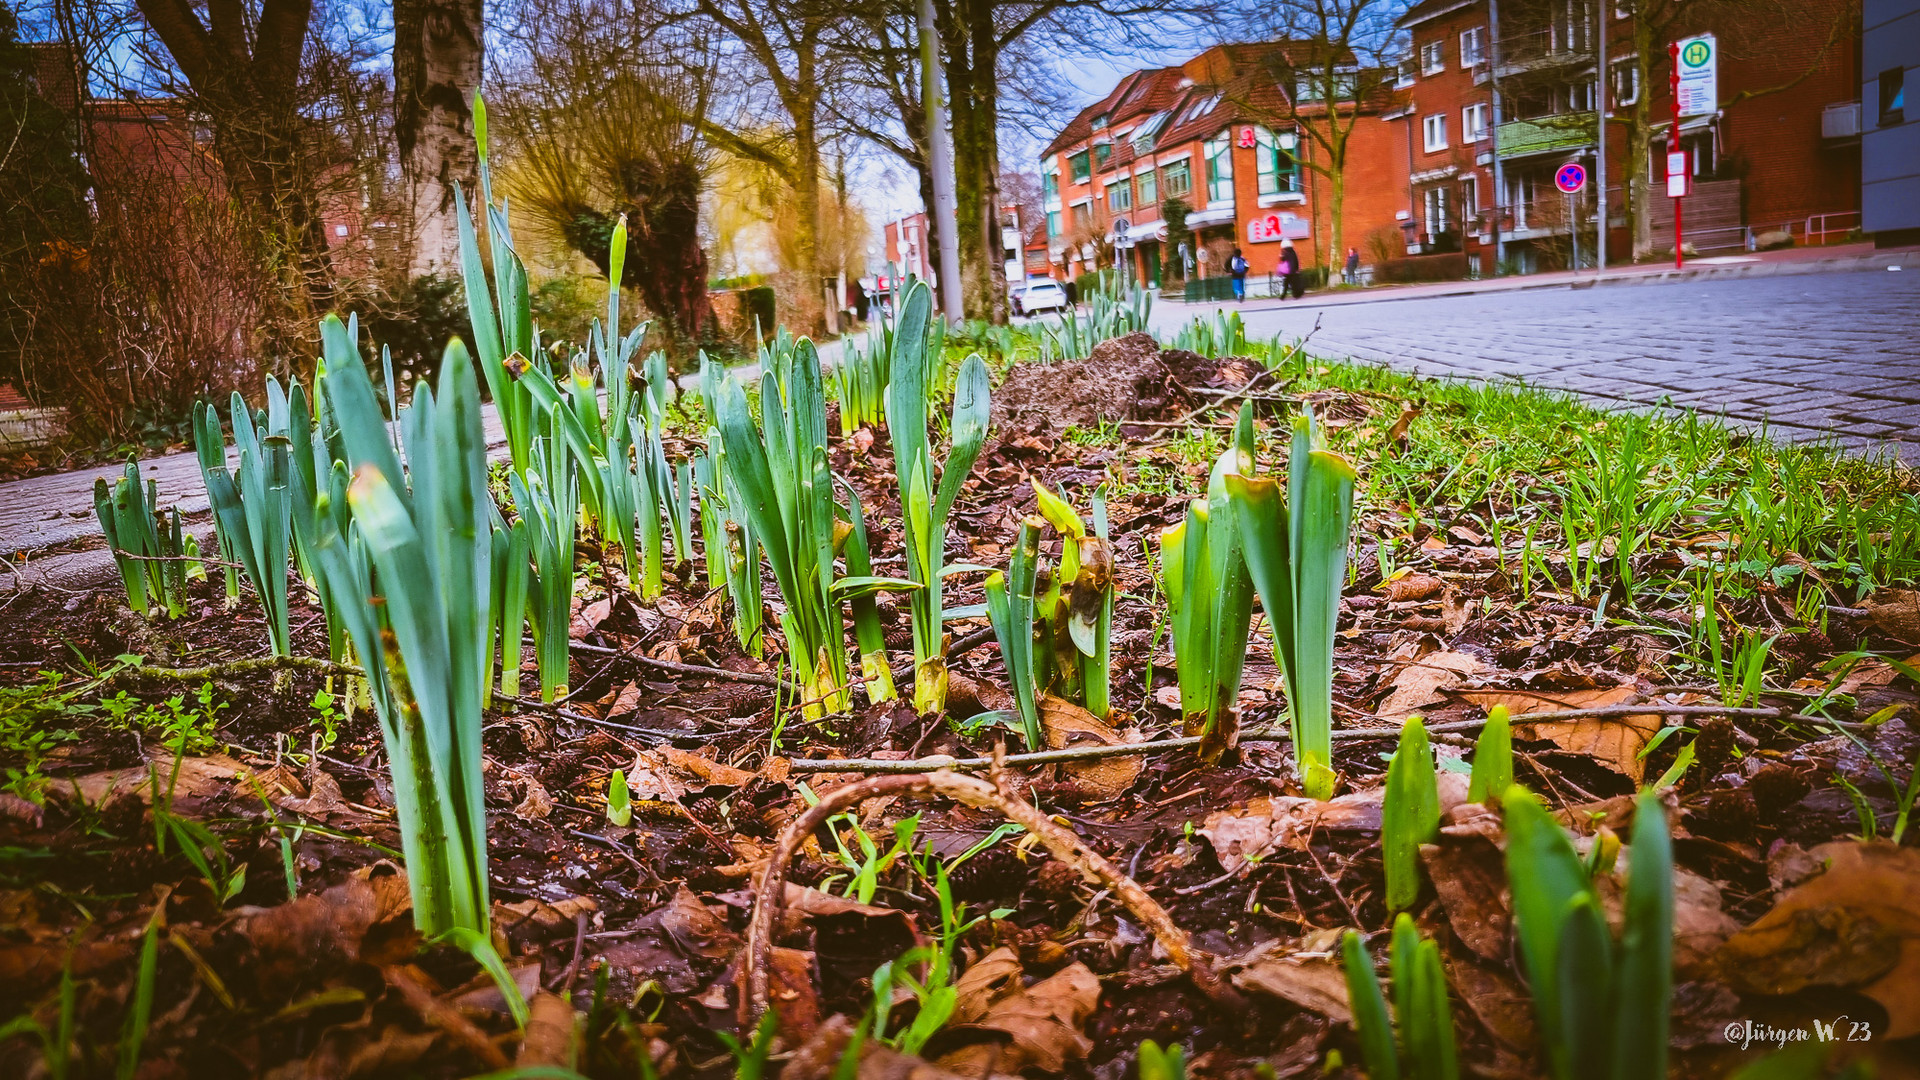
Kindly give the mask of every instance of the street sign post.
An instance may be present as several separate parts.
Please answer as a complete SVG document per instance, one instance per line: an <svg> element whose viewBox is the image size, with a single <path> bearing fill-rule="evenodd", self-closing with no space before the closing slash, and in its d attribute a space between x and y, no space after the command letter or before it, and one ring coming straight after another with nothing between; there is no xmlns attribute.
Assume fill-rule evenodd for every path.
<svg viewBox="0 0 1920 1080"><path fill-rule="evenodd" d="M1717 111L1717 42L1712 34L1705 34L1677 41L1678 106L1681 116L1700 116L1712 114Z"/></svg>
<svg viewBox="0 0 1920 1080"><path fill-rule="evenodd" d="M1563 193L1566 202L1572 257L1572 269L1577 272L1580 266L1578 239L1578 226L1575 199L1578 193L1584 189L1587 181L1586 167L1577 162L1567 162L1556 171L1554 179L1557 188Z"/></svg>
<svg viewBox="0 0 1920 1080"><path fill-rule="evenodd" d="M1681 42L1669 43L1670 93L1672 101L1668 153L1668 195L1673 201L1675 269L1683 268L1682 198L1686 195L1687 174L1691 171L1685 168L1678 170L1681 176L1676 190L1674 162L1685 165L1686 156L1680 145L1682 67ZM1709 60L1713 51L1709 46Z"/></svg>

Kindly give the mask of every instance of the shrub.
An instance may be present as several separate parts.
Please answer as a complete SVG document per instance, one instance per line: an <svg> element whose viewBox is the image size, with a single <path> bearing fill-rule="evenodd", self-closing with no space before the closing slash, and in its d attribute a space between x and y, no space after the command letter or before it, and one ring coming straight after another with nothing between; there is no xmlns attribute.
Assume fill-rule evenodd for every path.
<svg viewBox="0 0 1920 1080"><path fill-rule="evenodd" d="M1463 280L1468 275L1467 258L1463 253L1411 256L1386 260L1376 265L1375 276L1378 281L1390 283L1403 283Z"/></svg>
<svg viewBox="0 0 1920 1080"><path fill-rule="evenodd" d="M741 309L742 320L747 333L754 333L756 320L759 334L771 334L776 324L776 293L773 285L757 285L746 289L742 292Z"/></svg>

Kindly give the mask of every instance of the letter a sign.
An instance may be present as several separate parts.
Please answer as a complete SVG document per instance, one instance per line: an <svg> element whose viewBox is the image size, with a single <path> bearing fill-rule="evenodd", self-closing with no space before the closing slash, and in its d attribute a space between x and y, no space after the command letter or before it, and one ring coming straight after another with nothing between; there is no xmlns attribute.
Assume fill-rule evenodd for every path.
<svg viewBox="0 0 1920 1080"><path fill-rule="evenodd" d="M1697 116L1711 114L1717 110L1717 44L1713 35L1707 34L1681 40L1678 44L1678 99L1679 111L1682 116Z"/></svg>

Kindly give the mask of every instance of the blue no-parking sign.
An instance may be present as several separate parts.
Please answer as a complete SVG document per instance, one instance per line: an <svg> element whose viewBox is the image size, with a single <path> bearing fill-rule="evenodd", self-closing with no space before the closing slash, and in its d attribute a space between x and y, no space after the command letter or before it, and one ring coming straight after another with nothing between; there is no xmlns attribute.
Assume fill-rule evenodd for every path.
<svg viewBox="0 0 1920 1080"><path fill-rule="evenodd" d="M1555 184L1560 191L1569 195L1578 193L1583 189L1587 181L1587 171L1584 166L1576 162L1570 162L1560 167L1555 174Z"/></svg>

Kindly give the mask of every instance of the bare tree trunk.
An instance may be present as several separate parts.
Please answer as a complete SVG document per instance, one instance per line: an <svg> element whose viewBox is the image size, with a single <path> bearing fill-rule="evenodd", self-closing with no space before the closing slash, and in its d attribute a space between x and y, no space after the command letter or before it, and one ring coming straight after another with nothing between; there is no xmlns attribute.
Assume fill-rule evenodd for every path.
<svg viewBox="0 0 1920 1080"><path fill-rule="evenodd" d="M481 80L483 65L484 17L482 0L394 0L395 135L411 208L409 269L413 275L452 271L458 263L458 234L453 212L453 194L456 181L470 192L477 186L477 152L473 136L471 102Z"/></svg>
<svg viewBox="0 0 1920 1080"><path fill-rule="evenodd" d="M954 22L965 22L945 45L949 94L952 102L957 203L957 229L962 270L963 302L968 316L1003 324L1007 321L1006 285L1000 234L997 131L997 72L998 54L993 0L966 0Z"/></svg>

